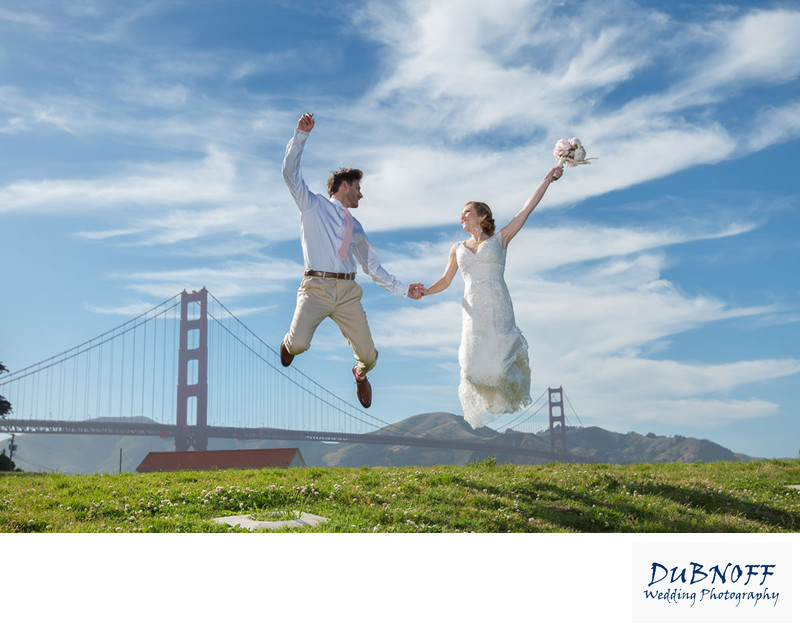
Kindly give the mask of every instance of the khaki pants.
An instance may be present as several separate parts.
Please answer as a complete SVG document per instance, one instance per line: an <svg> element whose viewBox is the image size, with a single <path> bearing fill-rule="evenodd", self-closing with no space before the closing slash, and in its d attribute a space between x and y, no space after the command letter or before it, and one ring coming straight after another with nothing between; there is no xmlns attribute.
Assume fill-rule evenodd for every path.
<svg viewBox="0 0 800 631"><path fill-rule="evenodd" d="M364 375L375 366L378 354L373 341L365 313L360 301L363 293L361 286L353 280L343 280L315 277L304 277L297 294L297 305L290 328L283 341L289 352L294 356L308 350L317 327L326 317L330 317L338 326L353 350L360 375Z"/></svg>

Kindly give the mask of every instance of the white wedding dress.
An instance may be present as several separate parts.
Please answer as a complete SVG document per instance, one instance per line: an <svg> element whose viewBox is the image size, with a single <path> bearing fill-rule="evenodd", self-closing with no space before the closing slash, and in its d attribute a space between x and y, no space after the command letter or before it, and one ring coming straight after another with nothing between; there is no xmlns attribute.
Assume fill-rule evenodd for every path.
<svg viewBox="0 0 800 631"><path fill-rule="evenodd" d="M499 232L480 244L475 254L462 243L457 247L456 258L465 282L464 297L462 303L462 336L459 351L461 373L459 396L466 421L474 428L482 427L502 414L520 411L531 404L530 389L531 373L528 357L528 344L516 324L510 295L504 279L506 253Z"/></svg>

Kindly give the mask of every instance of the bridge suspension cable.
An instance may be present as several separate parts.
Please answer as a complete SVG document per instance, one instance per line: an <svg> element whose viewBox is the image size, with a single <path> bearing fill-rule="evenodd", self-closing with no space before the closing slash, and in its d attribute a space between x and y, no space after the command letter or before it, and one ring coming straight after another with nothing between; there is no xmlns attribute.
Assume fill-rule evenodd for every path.
<svg viewBox="0 0 800 631"><path fill-rule="evenodd" d="M252 417L248 424L296 429L301 425L306 429L323 429L353 433L372 430L384 430L398 434L409 433L351 404L293 366L286 368L279 364L279 353L246 325L212 294L208 292L213 301L208 315L216 326L239 344L239 348L252 356L254 364L238 370L250 376L249 382L228 385L208 394L212 403L209 412L209 423L216 424L223 421L219 416L226 410L236 409L240 423L246 417ZM256 400L265 394L264 384L271 388L272 406L263 401L248 409L236 404L238 390L253 389ZM210 355L217 358L221 353L215 346L220 343L219 337L210 334ZM236 366L246 366L246 360L234 353L234 357L229 358ZM218 359L209 362L212 370ZM226 326L228 319L235 326ZM287 423L290 418L295 419L293 424ZM231 351L229 347L222 353Z"/></svg>
<svg viewBox="0 0 800 631"><path fill-rule="evenodd" d="M181 295L177 294L171 298L153 307L144 313L114 328L83 343L24 368L10 373L4 377L0 378L0 385L5 385L52 367L87 352L140 326L146 322L171 310L180 304L175 302ZM162 311L154 313L169 303L173 303Z"/></svg>
<svg viewBox="0 0 800 631"><path fill-rule="evenodd" d="M149 414L150 418L161 420L174 413L174 387L167 390L166 383L176 381L165 358L176 355L176 347L168 342L174 337L169 322L177 323L176 307L180 305L179 294L114 328L72 348L0 378L0 386L12 402L15 418L77 420L102 417L124 418ZM163 355L160 371L157 352L160 344Z"/></svg>
<svg viewBox="0 0 800 631"><path fill-rule="evenodd" d="M582 422L580 418L580 417L574 408L565 391L564 393L564 397L569 405L572 412L578 421L578 423L582 428L583 426Z"/></svg>
<svg viewBox="0 0 800 631"><path fill-rule="evenodd" d="M527 421L543 409L544 405L532 413L530 411L543 397L547 396L547 389L541 395L522 412L501 426L497 428L497 432L506 429L512 429Z"/></svg>

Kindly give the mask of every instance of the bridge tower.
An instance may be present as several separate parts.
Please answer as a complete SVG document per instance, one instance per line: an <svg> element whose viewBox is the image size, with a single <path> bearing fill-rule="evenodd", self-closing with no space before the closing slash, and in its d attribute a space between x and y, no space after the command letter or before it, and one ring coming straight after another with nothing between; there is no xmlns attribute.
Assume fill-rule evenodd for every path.
<svg viewBox="0 0 800 631"><path fill-rule="evenodd" d="M208 438L206 429L207 425L208 397L208 356L207 335L208 331L207 304L208 293L205 287L199 291L188 293L184 290L181 295L180 341L178 363L177 408L176 420L178 428L175 440L175 451L187 451L192 445L196 451L203 451L207 449ZM196 404L195 430L191 431L188 424L189 398L195 398ZM198 317L189 319L190 306L194 305L193 314L199 312ZM197 380L189 383L190 375Z"/></svg>
<svg viewBox="0 0 800 631"><path fill-rule="evenodd" d="M565 421L563 403L563 390L560 386L557 388L548 388L549 404L549 412L551 448L553 452L557 451L556 443L560 443L560 452L567 454L565 430Z"/></svg>

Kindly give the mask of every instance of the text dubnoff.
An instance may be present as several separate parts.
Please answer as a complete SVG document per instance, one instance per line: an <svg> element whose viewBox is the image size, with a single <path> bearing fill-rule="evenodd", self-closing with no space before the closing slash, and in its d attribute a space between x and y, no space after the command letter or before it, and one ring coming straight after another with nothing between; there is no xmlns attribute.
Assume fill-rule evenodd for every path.
<svg viewBox="0 0 800 631"><path fill-rule="evenodd" d="M668 566L654 561L651 565L650 579L644 591L644 599L654 599L676 604L685 602L690 606L714 600L731 601L737 606L750 605L754 607L768 605L776 606L781 594L767 585L769 577L774 576L776 564L736 564L729 562L722 567L718 564L708 567L696 562L690 562L688 567Z"/></svg>
<svg viewBox="0 0 800 631"><path fill-rule="evenodd" d="M637 546L634 555L633 608L634 618L640 621L769 621L791 621L792 597L791 583L792 561L791 545L745 545L727 547L714 544L703 546L690 544L682 546Z"/></svg>

